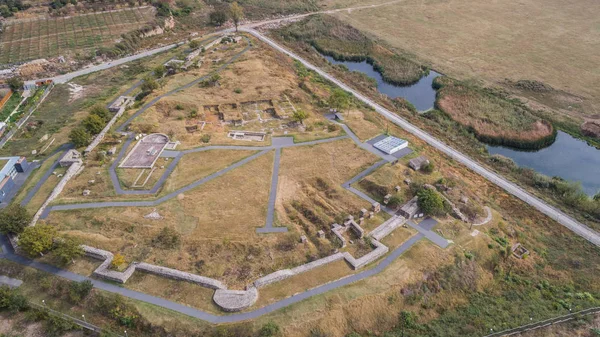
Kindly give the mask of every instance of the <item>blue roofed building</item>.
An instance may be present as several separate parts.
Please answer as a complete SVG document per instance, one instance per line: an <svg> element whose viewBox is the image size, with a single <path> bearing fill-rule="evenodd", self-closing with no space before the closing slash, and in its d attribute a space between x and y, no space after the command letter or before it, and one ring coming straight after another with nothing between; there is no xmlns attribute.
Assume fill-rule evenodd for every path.
<svg viewBox="0 0 600 337"><path fill-rule="evenodd" d="M2 165L0 172L0 203L9 201L16 192L15 190L21 185L15 182L16 177L20 174L25 174L29 172L30 166L25 157L13 156L15 157L0 157L0 165Z"/></svg>

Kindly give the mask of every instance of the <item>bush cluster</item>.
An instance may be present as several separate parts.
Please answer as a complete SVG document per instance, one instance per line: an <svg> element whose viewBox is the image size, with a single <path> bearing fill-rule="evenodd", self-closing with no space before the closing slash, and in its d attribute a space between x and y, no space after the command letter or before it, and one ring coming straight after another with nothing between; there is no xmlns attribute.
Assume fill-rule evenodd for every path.
<svg viewBox="0 0 600 337"><path fill-rule="evenodd" d="M87 117L81 122L79 126L75 128L70 132L69 137L70 141L77 147L83 147L89 145L92 139L92 136L101 132L112 117L110 111L105 106L97 105L92 107Z"/></svg>

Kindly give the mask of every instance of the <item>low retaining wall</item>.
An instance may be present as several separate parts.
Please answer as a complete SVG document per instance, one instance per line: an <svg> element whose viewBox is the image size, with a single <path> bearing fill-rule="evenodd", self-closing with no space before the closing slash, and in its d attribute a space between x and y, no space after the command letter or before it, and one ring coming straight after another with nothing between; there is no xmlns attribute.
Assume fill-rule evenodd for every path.
<svg viewBox="0 0 600 337"><path fill-rule="evenodd" d="M157 266L145 263L138 263L135 269L172 279L186 281L192 283L197 284L204 287L216 290L219 289L227 289L227 287L221 282L217 280L181 271L169 268Z"/></svg>
<svg viewBox="0 0 600 337"><path fill-rule="evenodd" d="M83 245L82 246L86 256L105 261L92 273L96 276L120 283L124 283L130 278L134 271L138 270L164 277L172 279L190 282L211 289L228 289L223 283L217 280L165 267L157 266L146 263L141 263L133 262L126 270L122 272L111 270L109 268L114 256L111 252Z"/></svg>

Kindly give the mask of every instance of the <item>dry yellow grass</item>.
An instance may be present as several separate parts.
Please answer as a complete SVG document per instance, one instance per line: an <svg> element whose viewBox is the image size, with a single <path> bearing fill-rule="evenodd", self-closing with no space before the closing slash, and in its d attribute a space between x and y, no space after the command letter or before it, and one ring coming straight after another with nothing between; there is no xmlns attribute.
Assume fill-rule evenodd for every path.
<svg viewBox="0 0 600 337"><path fill-rule="evenodd" d="M408 0L382 7L334 14L359 29L374 35L393 46L415 55L419 58L432 64L435 69L460 79L475 78L494 83L508 78L515 80L524 79L539 80L552 86L584 97L583 108L589 114L597 113L600 105L600 83L596 80L600 75L600 55L597 51L600 40L597 30L600 18L598 7L593 0L566 3L556 0L529 0L514 2L505 0L488 2L469 0L441 1L437 0ZM342 0L335 2L342 6L350 2ZM376 3L382 3L387 1L381 0Z"/></svg>
<svg viewBox="0 0 600 337"><path fill-rule="evenodd" d="M339 260L323 267L317 268L297 276L292 277L280 282L274 283L265 287L260 289L260 295L255 307L262 307L281 299L288 297L292 295L318 286L326 283L331 282L354 273L348 264L343 260Z"/></svg>
<svg viewBox="0 0 600 337"><path fill-rule="evenodd" d="M256 151L234 150L212 150L200 152L192 153L183 156L165 183L164 191L169 192L185 186L235 163L253 154L257 153Z"/></svg>

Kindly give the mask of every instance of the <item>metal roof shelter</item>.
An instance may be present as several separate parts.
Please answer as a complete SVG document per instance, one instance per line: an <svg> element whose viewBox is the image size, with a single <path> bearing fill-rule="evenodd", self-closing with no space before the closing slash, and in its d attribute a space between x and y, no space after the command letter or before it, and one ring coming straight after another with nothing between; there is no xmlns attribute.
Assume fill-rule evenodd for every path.
<svg viewBox="0 0 600 337"><path fill-rule="evenodd" d="M408 146L408 142L405 140L397 138L392 136L389 136L373 144L374 147L388 154L392 154Z"/></svg>

